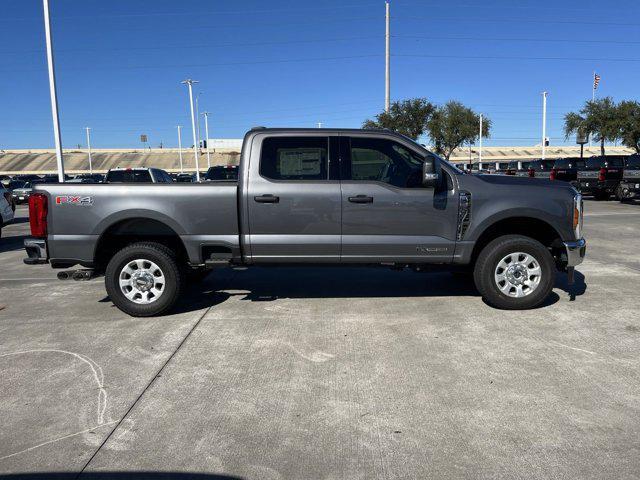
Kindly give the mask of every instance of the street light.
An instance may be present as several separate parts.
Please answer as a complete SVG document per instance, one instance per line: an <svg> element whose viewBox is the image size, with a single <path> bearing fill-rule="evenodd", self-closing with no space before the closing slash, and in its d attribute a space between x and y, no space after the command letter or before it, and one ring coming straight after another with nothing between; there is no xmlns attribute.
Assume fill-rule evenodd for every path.
<svg viewBox="0 0 640 480"><path fill-rule="evenodd" d="M64 182L65 178L60 128L59 123L59 118L55 72L53 50L51 31L49 8L49 0L43 0L44 18L46 46L50 92L54 133L54 137L56 153L59 182Z"/></svg>
<svg viewBox="0 0 640 480"><path fill-rule="evenodd" d="M187 79L183 81L181 83L188 86L191 117L193 140L193 144L194 156L196 168L196 181L199 182L200 178L197 143L196 132L196 125L194 111L193 90L192 85L200 82L195 80Z"/></svg>
<svg viewBox="0 0 640 480"><path fill-rule="evenodd" d="M206 111L201 114L205 117L205 132L206 137L205 139L206 145L207 163L209 169L211 167L210 160L209 140L208 119L210 112Z"/></svg>
<svg viewBox="0 0 640 480"><path fill-rule="evenodd" d="M182 126L178 125L177 127L178 133L178 144L179 156L180 168L180 172L183 173L183 164L182 151L181 134L181 130Z"/></svg>
<svg viewBox="0 0 640 480"><path fill-rule="evenodd" d="M86 131L87 141L88 152L89 170L90 174L92 174L92 154L91 150L90 133L91 128L89 127L85 127Z"/></svg>
<svg viewBox="0 0 640 480"><path fill-rule="evenodd" d="M197 125L196 123L197 135L198 147L198 151L200 151L200 142L201 138L200 131L200 127L199 114L200 116L199 107L199 98L201 94L202 96L202 92L198 92L195 99L196 113L196 119Z"/></svg>
<svg viewBox="0 0 640 480"><path fill-rule="evenodd" d="M547 98L548 92L542 92L543 100L543 106L542 129L542 159L544 160L546 156L546 125L547 103Z"/></svg>

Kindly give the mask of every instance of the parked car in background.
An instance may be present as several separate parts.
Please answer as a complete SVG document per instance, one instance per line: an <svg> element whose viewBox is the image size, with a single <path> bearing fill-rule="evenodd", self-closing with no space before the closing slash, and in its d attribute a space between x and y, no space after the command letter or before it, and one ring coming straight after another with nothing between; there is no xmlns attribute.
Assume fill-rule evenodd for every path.
<svg viewBox="0 0 640 480"><path fill-rule="evenodd" d="M618 188L618 190L616 195L621 202L630 199L640 197L640 154L630 155L626 160L622 180Z"/></svg>
<svg viewBox="0 0 640 480"><path fill-rule="evenodd" d="M618 187L622 181L624 169L624 163L627 156L618 156L596 156L586 159L584 169L577 172L577 187L584 195L593 195L596 200L605 200L618 191Z"/></svg>
<svg viewBox="0 0 640 480"><path fill-rule="evenodd" d="M101 183L103 182L105 177L103 174L97 173L87 173L85 174L79 174L74 177L74 181L75 180L79 179L83 181L86 180L91 180L91 182L83 182L86 183Z"/></svg>
<svg viewBox="0 0 640 480"><path fill-rule="evenodd" d="M12 178L15 180L20 180L25 182L29 182L35 180L42 180L42 177L38 175L32 174L26 174L22 175L17 175Z"/></svg>
<svg viewBox="0 0 640 480"><path fill-rule="evenodd" d="M115 168L108 171L105 177L104 183L173 183L173 179L171 177L166 171L156 168L137 167L133 168Z"/></svg>
<svg viewBox="0 0 640 480"><path fill-rule="evenodd" d="M224 166L214 166L209 168L205 176L205 181L238 181L238 165L226 165Z"/></svg>
<svg viewBox="0 0 640 480"><path fill-rule="evenodd" d="M33 190L33 186L37 184L50 183L54 182L45 182L40 178L30 181L23 182L21 186L12 189L11 192L13 200L17 204L27 203L30 196Z"/></svg>
<svg viewBox="0 0 640 480"><path fill-rule="evenodd" d="M529 176L529 167L530 161L510 161L507 168L505 172L506 175L519 176Z"/></svg>
<svg viewBox="0 0 640 480"><path fill-rule="evenodd" d="M0 182L0 238L2 235L2 229L5 225L13 220L14 216L15 207L13 204L10 192Z"/></svg>
<svg viewBox="0 0 640 480"><path fill-rule="evenodd" d="M175 182L182 183L192 183L196 181L196 177L195 174L191 173L180 173L176 175L175 174L174 180Z"/></svg>
<svg viewBox="0 0 640 480"><path fill-rule="evenodd" d="M0 184L5 185L3 186L8 187L8 185L12 179L13 178L9 175L0 175Z"/></svg>
<svg viewBox="0 0 640 480"><path fill-rule="evenodd" d="M539 159L541 160L535 160L529 163L528 174L529 177L542 178L550 178L551 172L554 166L555 160Z"/></svg>
<svg viewBox="0 0 640 480"><path fill-rule="evenodd" d="M577 175L578 171L583 170L585 166L585 159L578 157L568 157L564 158L556 159L553 166L550 177L551 180L557 180L569 182L575 184L577 180Z"/></svg>

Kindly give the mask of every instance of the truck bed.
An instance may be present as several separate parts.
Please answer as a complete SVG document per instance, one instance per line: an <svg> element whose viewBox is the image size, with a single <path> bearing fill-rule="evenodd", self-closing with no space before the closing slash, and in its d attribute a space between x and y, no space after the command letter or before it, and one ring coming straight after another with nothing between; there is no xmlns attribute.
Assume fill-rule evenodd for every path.
<svg viewBox="0 0 640 480"><path fill-rule="evenodd" d="M228 182L214 182L201 184L45 184L36 186L35 190L48 196L48 256L53 263L74 260L81 264L88 265L92 263L97 245L101 235L117 229L127 228L137 221L144 222L146 231L154 225L166 225L183 241L189 260L193 264L200 264L204 262L202 251L207 244L226 245L232 250L239 250L237 184Z"/></svg>

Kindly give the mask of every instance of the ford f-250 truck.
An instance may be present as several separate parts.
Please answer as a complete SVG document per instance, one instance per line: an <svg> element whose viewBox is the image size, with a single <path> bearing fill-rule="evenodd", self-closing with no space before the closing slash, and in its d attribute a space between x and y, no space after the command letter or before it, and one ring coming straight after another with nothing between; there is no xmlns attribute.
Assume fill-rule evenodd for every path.
<svg viewBox="0 0 640 480"><path fill-rule="evenodd" d="M467 175L405 136L382 130L312 129L254 129L246 133L242 149L238 182L210 182L197 184L91 185L73 184L39 185L29 201L32 238L25 240L26 264L49 263L55 268L68 268L79 264L89 269L59 273L79 279L103 273L109 298L123 311L134 316L156 316L172 308L187 278L196 271L223 265L328 264L366 264L413 268L420 272L434 264L469 269L483 298L496 308L525 309L541 305L553 287L557 268L572 273L585 256L585 242L582 236L582 197L569 183L494 175Z"/></svg>

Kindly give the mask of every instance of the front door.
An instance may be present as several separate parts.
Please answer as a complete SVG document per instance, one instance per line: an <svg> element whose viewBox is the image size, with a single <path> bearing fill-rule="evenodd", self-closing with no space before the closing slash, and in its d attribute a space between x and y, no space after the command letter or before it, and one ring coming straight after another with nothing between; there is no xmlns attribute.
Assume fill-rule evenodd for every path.
<svg viewBox="0 0 640 480"><path fill-rule="evenodd" d="M252 261L259 263L278 262L338 262L340 257L341 203L340 184L337 171L338 163L337 158L338 138L320 134L285 135L271 134L267 136L256 136L252 149L250 174L246 200L248 207L249 231L248 240ZM259 163L258 168L254 168L254 161Z"/></svg>
<svg viewBox="0 0 640 480"><path fill-rule="evenodd" d="M380 262L435 263L451 261L454 251L458 209L458 202L450 175L439 168L443 184L435 188L423 188L422 183L422 164L425 156L390 138L355 136L341 138L342 192L342 262Z"/></svg>

